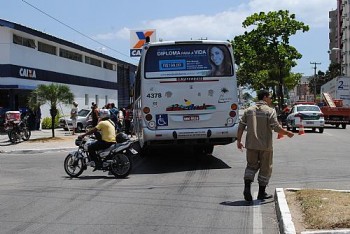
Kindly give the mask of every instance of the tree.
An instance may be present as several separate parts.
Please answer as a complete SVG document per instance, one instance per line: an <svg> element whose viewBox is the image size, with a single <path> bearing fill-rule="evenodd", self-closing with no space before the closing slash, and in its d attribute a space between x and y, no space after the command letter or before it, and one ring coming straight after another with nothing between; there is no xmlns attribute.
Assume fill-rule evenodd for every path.
<svg viewBox="0 0 350 234"><path fill-rule="evenodd" d="M49 85L40 84L35 90L34 89L31 93L28 100L29 107L34 108L40 106L44 104L48 104L50 107L50 113L52 120L52 137L55 137L54 127L55 125L54 124L55 118L58 112L57 107L58 103L68 104L72 103L74 99L74 95L70 90L70 88L66 85L62 85L53 83Z"/></svg>
<svg viewBox="0 0 350 234"><path fill-rule="evenodd" d="M289 84L298 84L297 80L293 82L292 78L300 79L301 75L291 75L291 68L297 65L296 60L300 59L302 56L293 46L289 45L289 38L300 30L305 33L310 28L302 22L296 21L295 14L291 14L286 10L281 10L266 13L262 12L254 14L246 18L242 25L245 28L250 28L250 31L245 31L243 35L236 36L232 42L236 63L239 67L237 74L239 85L248 85L257 90L263 88L271 88L279 101L280 108L284 101L284 94L283 90L286 84L287 78Z"/></svg>

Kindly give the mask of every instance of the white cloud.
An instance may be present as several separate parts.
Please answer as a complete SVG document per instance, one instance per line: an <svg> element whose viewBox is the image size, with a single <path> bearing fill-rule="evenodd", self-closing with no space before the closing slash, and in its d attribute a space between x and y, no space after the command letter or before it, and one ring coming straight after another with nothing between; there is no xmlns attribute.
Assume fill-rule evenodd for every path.
<svg viewBox="0 0 350 234"><path fill-rule="evenodd" d="M166 19L159 19L141 22L138 28L147 29L157 29L157 37L166 40L189 39L196 39L203 38L224 40L231 39L235 36L241 34L244 30L241 25L244 19L253 13L263 11L267 12L281 9L283 10L288 9L291 13L295 13L298 20L307 24L312 28L323 28L328 29L328 23L329 19L328 14L329 11L336 8L336 0L291 0L251 0L234 8L230 8L226 11L218 13L214 15L194 15L182 16ZM116 32L112 32L95 36L96 39L104 40L119 39L129 40L130 33L128 28L125 27Z"/></svg>

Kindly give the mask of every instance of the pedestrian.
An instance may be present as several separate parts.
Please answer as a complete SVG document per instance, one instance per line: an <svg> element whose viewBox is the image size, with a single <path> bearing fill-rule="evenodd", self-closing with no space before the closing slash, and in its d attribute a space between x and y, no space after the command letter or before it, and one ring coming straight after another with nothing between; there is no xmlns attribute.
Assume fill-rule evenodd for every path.
<svg viewBox="0 0 350 234"><path fill-rule="evenodd" d="M129 105L126 110L125 115L124 121L125 125L125 133L128 135L132 134L131 133L131 123L133 116L132 110L132 106L130 105Z"/></svg>
<svg viewBox="0 0 350 234"><path fill-rule="evenodd" d="M41 128L40 129L41 125L41 110L39 105L38 105L36 110L35 117L35 130L40 130Z"/></svg>
<svg viewBox="0 0 350 234"><path fill-rule="evenodd" d="M92 109L91 113L92 123L92 127L93 127L97 126L99 117L99 111L97 105L98 104L92 103L91 109Z"/></svg>
<svg viewBox="0 0 350 234"><path fill-rule="evenodd" d="M124 118L125 114L124 116L123 108L120 108L118 112L118 127L120 131L123 131L124 125Z"/></svg>
<svg viewBox="0 0 350 234"><path fill-rule="evenodd" d="M110 106L111 107L109 111L110 111L110 119L114 122L115 126L119 127L118 126L118 109L116 108L114 103L111 103Z"/></svg>
<svg viewBox="0 0 350 234"><path fill-rule="evenodd" d="M78 109L78 104L77 102L73 102L73 108L71 110L70 115L71 113L72 127L72 135L76 135L75 134L77 130L77 125Z"/></svg>
<svg viewBox="0 0 350 234"><path fill-rule="evenodd" d="M246 201L252 201L251 188L251 183L254 181L255 175L259 170L258 176L259 190L257 198L258 200L262 200L272 198L272 195L268 195L265 190L269 182L272 171L273 149L273 131L277 132L280 134L286 135L291 138L295 134L282 128L277 119L277 115L275 109L270 107L272 103L271 96L268 90L261 90L257 92L258 101L255 106L251 106L245 110L243 115L240 120L237 135L237 148L242 151L244 147L246 148L246 157L247 163L244 174L244 183L245 185L243 194ZM245 129L246 130L245 147L242 143L242 136Z"/></svg>

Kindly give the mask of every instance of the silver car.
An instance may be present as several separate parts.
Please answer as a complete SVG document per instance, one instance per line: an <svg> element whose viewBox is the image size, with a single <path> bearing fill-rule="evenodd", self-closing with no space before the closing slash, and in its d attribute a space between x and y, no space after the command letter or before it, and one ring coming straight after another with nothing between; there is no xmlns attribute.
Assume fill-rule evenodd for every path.
<svg viewBox="0 0 350 234"><path fill-rule="evenodd" d="M89 122L91 117L91 109L82 109L78 111L77 124L77 132L81 132L85 129ZM59 126L63 128L67 131L69 129L67 128L72 129L72 122L71 118L66 117L62 117L59 121Z"/></svg>
<svg viewBox="0 0 350 234"><path fill-rule="evenodd" d="M291 130L296 132L296 128L298 128L302 126L305 128L310 128L314 131L318 128L320 133L323 133L325 123L324 116L320 109L317 105L303 104L299 104L301 105L295 105L293 106L291 111L287 117L286 123L287 125L287 130L293 129Z"/></svg>

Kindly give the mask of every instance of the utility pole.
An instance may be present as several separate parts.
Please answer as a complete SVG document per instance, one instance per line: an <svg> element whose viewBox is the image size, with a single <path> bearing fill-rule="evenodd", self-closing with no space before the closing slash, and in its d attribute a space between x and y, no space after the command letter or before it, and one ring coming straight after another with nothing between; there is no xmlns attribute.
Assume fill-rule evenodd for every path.
<svg viewBox="0 0 350 234"><path fill-rule="evenodd" d="M317 84L316 79L316 75L317 65L319 65L322 63L313 62L311 62L309 63L314 65L314 102L316 102L316 82Z"/></svg>

